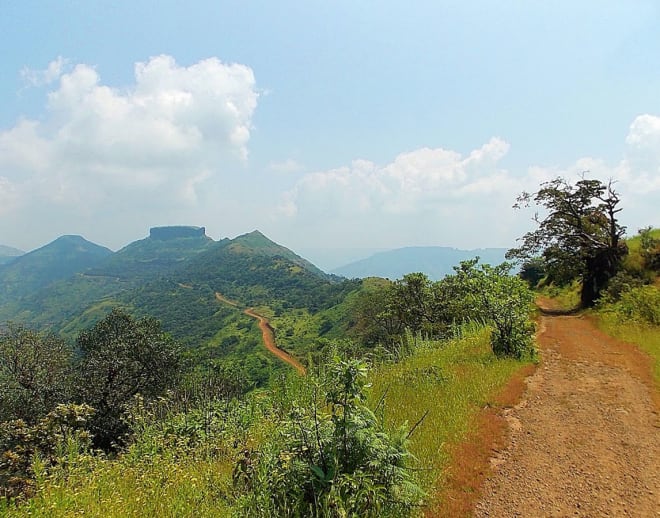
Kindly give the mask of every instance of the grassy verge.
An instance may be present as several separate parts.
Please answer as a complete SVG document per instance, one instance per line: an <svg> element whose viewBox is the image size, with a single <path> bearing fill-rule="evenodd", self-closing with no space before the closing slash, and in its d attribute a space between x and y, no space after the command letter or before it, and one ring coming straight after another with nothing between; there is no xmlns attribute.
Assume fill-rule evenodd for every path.
<svg viewBox="0 0 660 518"><path fill-rule="evenodd" d="M443 506L440 489L448 482L453 447L466 439L467 435L477 426L480 410L487 406L497 405L496 396L518 370L527 365L521 361L497 359L490 350L488 330L482 329L461 339L445 343L425 342L413 356L397 364L383 366L374 371L372 391L373 405L385 394L384 416L388 426L396 427L407 422L411 429L428 410L428 415L412 434L411 450L418 460L418 476L420 484L429 495L429 511Z"/></svg>
<svg viewBox="0 0 660 518"><path fill-rule="evenodd" d="M597 320L599 327L605 332L619 339L636 345L652 357L654 364L653 374L656 384L660 389L660 327L641 324L636 322L623 322L612 313L600 312Z"/></svg>

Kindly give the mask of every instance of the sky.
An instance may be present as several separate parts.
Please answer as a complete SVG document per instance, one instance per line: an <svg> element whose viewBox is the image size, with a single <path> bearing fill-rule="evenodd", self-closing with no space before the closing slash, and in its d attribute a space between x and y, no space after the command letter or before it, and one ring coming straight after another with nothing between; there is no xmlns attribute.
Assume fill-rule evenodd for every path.
<svg viewBox="0 0 660 518"><path fill-rule="evenodd" d="M374 250L407 246L512 247L523 233L534 228L530 213L511 209L517 195L555 177L613 179L622 200L621 220L631 236L646 225L660 226L660 4L654 1L406 1L188 1L0 0L0 243L29 251L65 234L77 234L114 250L147 236L152 225L202 225L215 240L256 230L327 268Z"/></svg>

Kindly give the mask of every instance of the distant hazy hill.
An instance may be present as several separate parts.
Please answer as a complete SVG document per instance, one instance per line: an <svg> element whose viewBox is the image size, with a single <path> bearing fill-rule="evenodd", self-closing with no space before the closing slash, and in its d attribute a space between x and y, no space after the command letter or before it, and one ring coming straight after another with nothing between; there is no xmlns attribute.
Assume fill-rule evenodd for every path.
<svg viewBox="0 0 660 518"><path fill-rule="evenodd" d="M104 259L112 254L111 250L88 241L81 236L70 235L63 236L40 248L20 256L11 262L0 267L0 289L2 293L1 297L6 299L20 297L30 294L47 286L58 280L66 278L78 272L82 272L98 264Z"/></svg>
<svg viewBox="0 0 660 518"><path fill-rule="evenodd" d="M17 257L23 255L24 253L23 251L18 249L3 245L0 245L0 265L4 264L13 260Z"/></svg>
<svg viewBox="0 0 660 518"><path fill-rule="evenodd" d="M498 264L504 261L505 248L491 248L471 250L463 250L446 247L407 247L378 253L366 258L332 270L333 274L339 275L350 278L382 277L392 279L398 279L407 273L416 272L422 272L428 275L432 280L438 280L447 275L453 273L453 267L463 261L479 256L482 263Z"/></svg>

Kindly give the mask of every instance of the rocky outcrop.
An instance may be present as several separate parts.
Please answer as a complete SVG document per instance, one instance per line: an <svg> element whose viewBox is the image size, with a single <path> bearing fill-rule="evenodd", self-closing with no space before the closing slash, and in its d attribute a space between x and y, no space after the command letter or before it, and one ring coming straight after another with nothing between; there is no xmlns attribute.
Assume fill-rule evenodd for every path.
<svg viewBox="0 0 660 518"><path fill-rule="evenodd" d="M157 240L168 240L182 238L205 237L205 227L185 226L166 226L162 227L154 227L150 229L150 238Z"/></svg>

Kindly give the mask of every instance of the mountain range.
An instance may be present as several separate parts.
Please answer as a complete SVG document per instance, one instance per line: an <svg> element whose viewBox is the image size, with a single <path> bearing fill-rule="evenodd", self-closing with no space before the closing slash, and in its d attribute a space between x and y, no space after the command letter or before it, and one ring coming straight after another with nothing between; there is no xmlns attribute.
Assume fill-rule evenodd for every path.
<svg viewBox="0 0 660 518"><path fill-rule="evenodd" d="M479 255L486 262L500 262L504 249L490 249L467 251L436 247L417 247L384 252L327 273L290 250L272 241L257 230L231 239L213 240L205 234L204 227L153 227L148 237L131 243L116 252L90 242L79 236L63 236L44 246L0 264L0 322L12 321L51 331L71 340L82 330L90 327L114 307L122 307L138 316L152 316L163 322L163 327L185 346L198 364L230 359L248 364L256 383L278 368L277 361L261 350L261 332L253 319L242 311L252 306L268 317L277 337L278 346L302 359L319 352L319 339L343 337L352 324L353 307L365 282L358 278L375 276L395 279L413 271L423 271L433 278L440 278L460 261Z"/></svg>
<svg viewBox="0 0 660 518"><path fill-rule="evenodd" d="M377 253L369 257L332 270L333 274L349 278L382 277L392 279L398 279L409 272L423 272L432 280L438 280L453 272L453 267L463 261L479 257L482 263L499 264L504 261L507 249L501 248L491 248L468 250L464 250L446 247L407 247Z"/></svg>

